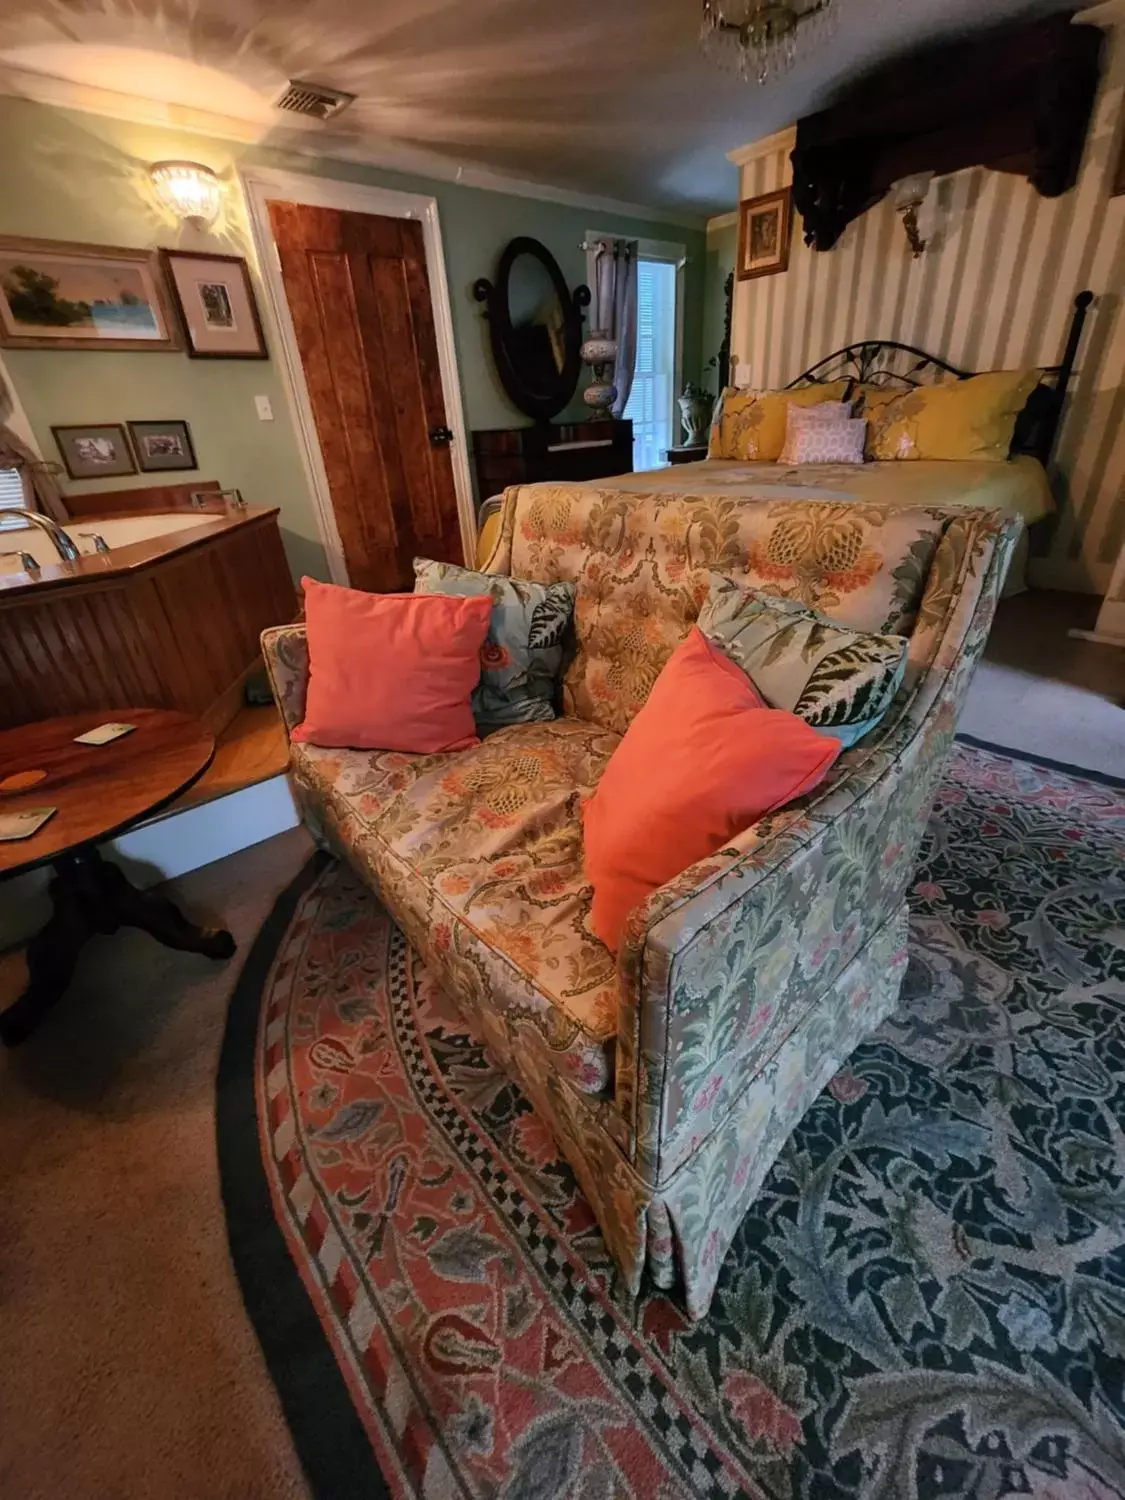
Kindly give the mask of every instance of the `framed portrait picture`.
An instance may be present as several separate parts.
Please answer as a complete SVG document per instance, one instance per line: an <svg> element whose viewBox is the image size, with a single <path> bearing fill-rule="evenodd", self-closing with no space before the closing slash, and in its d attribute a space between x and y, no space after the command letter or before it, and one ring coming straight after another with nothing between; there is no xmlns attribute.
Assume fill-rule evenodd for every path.
<svg viewBox="0 0 1125 1500"><path fill-rule="evenodd" d="M743 280L784 272L789 264L792 213L791 189L787 187L740 203L737 271L738 279Z"/></svg>
<svg viewBox="0 0 1125 1500"><path fill-rule="evenodd" d="M246 261L240 257L181 251L162 251L172 291L186 337L188 356L198 358L269 358Z"/></svg>
<svg viewBox="0 0 1125 1500"><path fill-rule="evenodd" d="M196 469L197 462L188 424L181 420L162 421L129 421L128 426L140 471L145 473Z"/></svg>
<svg viewBox="0 0 1125 1500"><path fill-rule="evenodd" d="M76 480L130 475L137 472L124 427L119 424L95 424L84 426L52 426L52 431L69 477Z"/></svg>
<svg viewBox="0 0 1125 1500"><path fill-rule="evenodd" d="M0 236L0 345L16 348L172 351L182 348L178 325L168 296L158 252Z"/></svg>

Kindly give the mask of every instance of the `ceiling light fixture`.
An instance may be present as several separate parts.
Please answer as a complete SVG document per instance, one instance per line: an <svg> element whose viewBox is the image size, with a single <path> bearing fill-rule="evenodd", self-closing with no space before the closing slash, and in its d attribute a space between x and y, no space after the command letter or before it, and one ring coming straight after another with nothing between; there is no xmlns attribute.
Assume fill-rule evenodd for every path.
<svg viewBox="0 0 1125 1500"><path fill-rule="evenodd" d="M836 15L835 0L703 0L702 42L705 52L746 79L753 78L762 84L785 73L810 50L824 40Z"/></svg>
<svg viewBox="0 0 1125 1500"><path fill-rule="evenodd" d="M154 163L150 169L150 177L161 204L180 219L200 229L207 229L217 217L221 205L222 185L216 174L207 166L189 161L170 160Z"/></svg>

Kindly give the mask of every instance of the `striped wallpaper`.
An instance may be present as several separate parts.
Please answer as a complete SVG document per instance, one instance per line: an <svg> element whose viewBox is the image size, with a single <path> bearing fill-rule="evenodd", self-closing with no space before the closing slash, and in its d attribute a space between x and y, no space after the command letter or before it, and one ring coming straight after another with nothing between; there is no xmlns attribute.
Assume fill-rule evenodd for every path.
<svg viewBox="0 0 1125 1500"><path fill-rule="evenodd" d="M803 244L801 218L796 214L789 272L736 284L732 344L739 385L780 387L826 355L851 342L867 337L902 340L970 369L1011 368L1059 361L1075 293L1088 286L1095 295L1055 456L1053 481L1061 515L1048 555L1033 561L1032 578L1041 585L1104 592L1125 535L1125 198L1108 196L1121 140L1122 93L1125 82L1125 25L1115 32L1078 184L1060 199L1044 199L1023 178L977 168L936 181L919 219L927 251L915 261L888 197L850 226L832 252L814 253ZM762 143L764 154L741 153L741 198L747 199L790 182L789 143L777 137Z"/></svg>

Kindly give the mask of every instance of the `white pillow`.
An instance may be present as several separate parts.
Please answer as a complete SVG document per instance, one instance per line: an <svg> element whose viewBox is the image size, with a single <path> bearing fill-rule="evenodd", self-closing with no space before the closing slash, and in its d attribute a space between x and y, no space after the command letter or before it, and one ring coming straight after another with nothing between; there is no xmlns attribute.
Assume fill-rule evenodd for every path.
<svg viewBox="0 0 1125 1500"><path fill-rule="evenodd" d="M793 456L797 437L800 432L815 427L836 425L850 419L852 414L852 402L843 401L822 403L809 407L802 407L792 403L788 403L786 417L786 436L782 451L777 462L791 464L797 461Z"/></svg>
<svg viewBox="0 0 1125 1500"><path fill-rule="evenodd" d="M795 465L817 463L863 464L867 424L865 419L846 419L841 423L809 425L799 430L794 444L792 461Z"/></svg>

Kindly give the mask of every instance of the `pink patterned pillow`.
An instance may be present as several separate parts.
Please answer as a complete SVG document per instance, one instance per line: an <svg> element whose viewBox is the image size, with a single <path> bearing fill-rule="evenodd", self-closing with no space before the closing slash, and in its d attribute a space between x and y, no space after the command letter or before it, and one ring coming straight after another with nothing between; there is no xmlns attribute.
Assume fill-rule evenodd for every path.
<svg viewBox="0 0 1125 1500"><path fill-rule="evenodd" d="M822 463L863 464L867 422L861 418L846 420L840 423L811 425L800 430L793 446L793 464Z"/></svg>
<svg viewBox="0 0 1125 1500"><path fill-rule="evenodd" d="M852 418L852 403L845 401L835 402L826 402L810 407L800 407L791 403L787 406L785 443L777 461L786 464L798 462L794 456L796 439L801 432L816 427L837 425Z"/></svg>

